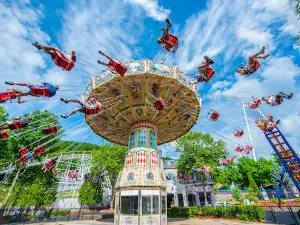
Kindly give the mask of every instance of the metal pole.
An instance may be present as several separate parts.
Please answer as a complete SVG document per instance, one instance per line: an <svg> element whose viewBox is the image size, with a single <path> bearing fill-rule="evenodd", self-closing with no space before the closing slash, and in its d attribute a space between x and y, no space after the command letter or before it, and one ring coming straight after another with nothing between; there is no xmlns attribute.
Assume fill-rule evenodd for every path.
<svg viewBox="0 0 300 225"><path fill-rule="evenodd" d="M255 150L252 139L252 135L251 134L249 125L246 112L244 103L242 100L242 105L244 114L247 127L249 135L250 142L253 147L252 151L253 155L253 158L255 162L257 161L256 157Z"/></svg>

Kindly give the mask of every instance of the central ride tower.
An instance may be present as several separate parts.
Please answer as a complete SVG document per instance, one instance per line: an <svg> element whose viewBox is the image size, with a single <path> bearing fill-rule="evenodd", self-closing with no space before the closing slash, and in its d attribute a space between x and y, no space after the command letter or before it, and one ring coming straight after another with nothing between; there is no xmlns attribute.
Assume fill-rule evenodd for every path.
<svg viewBox="0 0 300 225"><path fill-rule="evenodd" d="M189 131L197 121L201 107L201 100L195 86L191 84L188 76L176 67L172 67L160 62L152 62L148 60L143 61L129 61L126 65L129 69L123 78L109 71L104 72L92 78L83 97L84 102L93 96L103 104L102 111L95 115L86 115L85 118L89 126L102 137L111 142L122 145L128 145L128 151L126 157L124 169L119 173L115 188L115 208L114 225L122 224L143 225L151 224L156 225L167 225L167 199L165 175L160 164L160 156L157 150L157 145L174 141Z"/></svg>

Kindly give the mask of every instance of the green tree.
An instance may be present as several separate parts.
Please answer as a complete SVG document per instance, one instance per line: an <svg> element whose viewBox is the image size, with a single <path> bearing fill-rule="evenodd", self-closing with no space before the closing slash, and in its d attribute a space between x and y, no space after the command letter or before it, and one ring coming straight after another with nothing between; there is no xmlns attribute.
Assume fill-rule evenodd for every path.
<svg viewBox="0 0 300 225"><path fill-rule="evenodd" d="M241 195L241 191L238 187L234 187L232 190L232 196L236 201L241 202L243 201L243 197Z"/></svg>
<svg viewBox="0 0 300 225"><path fill-rule="evenodd" d="M248 187L249 192L249 196L253 197L252 196L255 198L252 200L256 200L256 198L260 198L261 197L260 194L259 189L251 173L249 172L248 171L247 176L249 183L249 189ZM248 199L251 200L253 199Z"/></svg>
<svg viewBox="0 0 300 225"><path fill-rule="evenodd" d="M264 158L260 158L256 163L253 159L247 157L243 157L238 160L237 167L238 167L238 171L240 174L238 184L241 188L245 188L249 187L249 182L247 174L251 173L255 181L258 186L263 186L270 185L271 183L272 160L268 160Z"/></svg>
<svg viewBox="0 0 300 225"><path fill-rule="evenodd" d="M223 189L228 189L229 191L231 183L238 184L239 182L242 178L242 174L240 173L239 172L238 168L235 163L231 163L231 164L225 167L221 168L216 168L212 173L214 180L215 181L217 186L223 185L222 186Z"/></svg>
<svg viewBox="0 0 300 225"><path fill-rule="evenodd" d="M278 187L279 185L282 172L283 167L277 155L274 154L273 157L271 177L271 182L274 188ZM293 186L293 181L292 181L287 173L285 173L283 185L288 188L292 188Z"/></svg>
<svg viewBox="0 0 300 225"><path fill-rule="evenodd" d="M38 173L34 167L25 169L24 165L19 167L15 162L20 156L19 156L18 150L25 146L31 152L36 146L43 145L47 150L59 143L62 132L62 130L57 134L46 136L42 133L42 128L56 125L60 128L57 118L54 114L47 111L36 111L32 113L23 115L22 117L30 117L31 120L27 128L10 132L10 138L0 142L1 151L5 152L5 154L0 154L0 163L5 163L4 167L11 163L15 164L18 168L12 175L10 179L13 184L9 187L9 191L7 195L1 197L3 199L3 207L5 207L8 199L9 205L17 204L22 206L26 204L43 204L49 202L54 201L56 191L52 189L52 191L48 190L48 184L53 187L55 186L55 182L48 183L49 179L53 177L52 173L46 180L45 176L42 180L37 179L45 174L41 171L41 166L38 167L39 172ZM5 121L12 120L5 111L0 108L0 120ZM32 180L27 177L24 178L24 174L30 175L35 174L39 176ZM36 195L43 196L44 201L34 200ZM40 160L43 155L36 157L34 160ZM52 148L49 152L55 151L55 148ZM30 183L26 183L27 179L32 181ZM49 144L42 145L47 142ZM21 194L23 198L19 198ZM32 198L32 202L28 200ZM14 179L15 176L18 179ZM15 198L15 200L11 199Z"/></svg>
<svg viewBox="0 0 300 225"><path fill-rule="evenodd" d="M194 168L201 168L203 165L213 167L219 166L220 159L224 159L228 153L225 146L224 142L219 140L217 141L212 138L209 134L204 134L200 132L189 132L189 133L180 138L176 142L177 146L176 151L182 154L177 162L177 166L179 171L184 171L189 174L191 174Z"/></svg>
<svg viewBox="0 0 300 225"><path fill-rule="evenodd" d="M118 145L108 146L110 145L103 145L98 148L98 150L93 152L93 156L92 165L99 165L98 166L93 166L91 169L91 174L99 174L103 173L104 170L106 175L107 176L112 187L112 192L113 194L111 203L111 207L113 207L114 203L115 191L115 187L119 172L124 168L125 156L127 151L127 147L122 146Z"/></svg>
<svg viewBox="0 0 300 225"><path fill-rule="evenodd" d="M91 180L88 180L80 187L78 200L82 205L82 203L90 205L93 204L97 203L97 199L98 200L101 195L101 198L103 193L100 194L100 195L95 192L97 192L95 187Z"/></svg>
<svg viewBox="0 0 300 225"><path fill-rule="evenodd" d="M57 186L56 182L57 180L53 174L49 172L50 173L45 173L41 170L41 166L36 166L22 169L17 180L15 187L10 198L8 202L8 207L12 207L16 206L25 207L32 206L39 207L43 205L47 205L53 203L56 198L56 190Z"/></svg>

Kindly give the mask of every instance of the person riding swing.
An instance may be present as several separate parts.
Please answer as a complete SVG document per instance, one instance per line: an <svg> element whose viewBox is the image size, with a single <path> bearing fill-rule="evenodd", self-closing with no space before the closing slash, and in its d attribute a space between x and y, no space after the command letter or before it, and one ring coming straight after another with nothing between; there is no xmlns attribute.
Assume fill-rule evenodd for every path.
<svg viewBox="0 0 300 225"><path fill-rule="evenodd" d="M71 54L67 54L56 48L52 46L44 46L40 44L37 42L36 42L32 45L35 46L37 49L42 50L40 49L44 50L44 52L50 55L55 64L65 70L69 71L74 67L76 60L76 56L75 51L72 51Z"/></svg>
<svg viewBox="0 0 300 225"><path fill-rule="evenodd" d="M13 99L18 99L18 104L21 104L26 102L28 101L21 101L21 97L23 96L27 96L27 94L25 94L22 92L18 90L14 89L8 88L6 92L1 92L0 95L0 103L4 103L8 101L15 100Z"/></svg>
<svg viewBox="0 0 300 225"><path fill-rule="evenodd" d="M159 38L157 39L157 43L163 46L161 47L169 52L171 52L175 53L178 47L178 37L174 35L169 33L169 28L173 27L169 19L166 19L167 27L165 28L161 28L163 32L163 35Z"/></svg>
<svg viewBox="0 0 300 225"><path fill-rule="evenodd" d="M213 77L214 73L214 72L211 66L214 62L212 59L207 56L203 56L204 59L198 68L198 70L199 74L198 74L193 77L197 79L191 83L194 84L201 82L207 82Z"/></svg>
<svg viewBox="0 0 300 225"><path fill-rule="evenodd" d="M252 74L257 71L260 65L257 59L267 59L270 54L268 54L264 55L262 54L265 54L265 46L263 46L259 53L253 55L249 57L248 62L248 64L241 64L241 68L240 66L236 71L242 75L244 75L248 76Z"/></svg>
<svg viewBox="0 0 300 225"><path fill-rule="evenodd" d="M284 98L287 99L291 99L293 95L293 93L287 94L286 94L282 92L277 93L279 94L274 94L267 97L262 97L262 100L268 104L272 106L276 106L282 104Z"/></svg>
<svg viewBox="0 0 300 225"><path fill-rule="evenodd" d="M1 124L0 125L0 130L4 130L8 129L13 130L21 129L27 127L31 119L32 118L26 118L14 117L12 121L8 121Z"/></svg>
<svg viewBox="0 0 300 225"><path fill-rule="evenodd" d="M66 103L72 102L77 103L81 105L81 108L77 108L73 110L73 111L68 114L64 114L60 117L67 118L72 115L76 113L77 112L81 112L87 115L97 114L102 106L103 105L99 102L98 102L96 98L92 98L88 101L85 103L84 103L79 100L75 99L71 100L66 100L68 99L61 98L60 100Z"/></svg>
<svg viewBox="0 0 300 225"><path fill-rule="evenodd" d="M6 84L9 85L15 85L28 87L31 90L28 92L19 92L19 98L23 97L21 96L26 96L43 97L52 97L56 95L57 90L59 90L59 88L57 85L53 85L49 83L45 82L41 82L41 85L37 84L37 85L30 84L22 82L23 83L18 83L9 81L5 81Z"/></svg>

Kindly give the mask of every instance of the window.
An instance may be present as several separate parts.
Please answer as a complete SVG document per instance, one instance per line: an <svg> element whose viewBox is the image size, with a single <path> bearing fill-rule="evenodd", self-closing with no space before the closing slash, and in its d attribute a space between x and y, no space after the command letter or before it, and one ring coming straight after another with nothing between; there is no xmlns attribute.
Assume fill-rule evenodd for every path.
<svg viewBox="0 0 300 225"><path fill-rule="evenodd" d="M147 215L160 214L159 209L160 206L159 193L160 195L159 191L154 190L152 191L142 190L142 215Z"/></svg>
<svg viewBox="0 0 300 225"><path fill-rule="evenodd" d="M152 131L150 131L150 147L156 149L157 148L156 143L156 133Z"/></svg>
<svg viewBox="0 0 300 225"><path fill-rule="evenodd" d="M130 137L129 149L131 149L135 147L135 132L131 132Z"/></svg>
<svg viewBox="0 0 300 225"><path fill-rule="evenodd" d="M142 199L142 215L148 215L155 214L159 214L159 196L143 196Z"/></svg>
<svg viewBox="0 0 300 225"><path fill-rule="evenodd" d="M166 196L161 196L162 199L161 202L162 214L166 214Z"/></svg>
<svg viewBox="0 0 300 225"><path fill-rule="evenodd" d="M139 130L138 133L138 147L146 147L146 132L147 134L146 130Z"/></svg>
<svg viewBox="0 0 300 225"><path fill-rule="evenodd" d="M135 196L121 196L121 212L122 214L131 215L138 215L138 197L137 195Z"/></svg>

